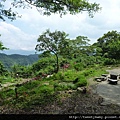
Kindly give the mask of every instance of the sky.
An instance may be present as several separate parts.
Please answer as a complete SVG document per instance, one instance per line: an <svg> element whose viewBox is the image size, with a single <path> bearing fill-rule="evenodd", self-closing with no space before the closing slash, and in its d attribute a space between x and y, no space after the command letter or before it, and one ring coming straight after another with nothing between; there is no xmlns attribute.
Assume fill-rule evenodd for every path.
<svg viewBox="0 0 120 120"><path fill-rule="evenodd" d="M5 22L1 20L0 21L0 32L1 36L0 39L5 47L9 48L10 49L6 51L2 51L2 53L9 54L34 54L35 52L35 47L37 43L37 38L44 32L48 29L52 32L56 30L63 31L69 34L68 38L72 39L76 38L78 36L84 36L88 37L89 40L90 38L90 44L97 42L97 39L101 37L106 33L109 31L115 30L119 32L120 32L120 0L89 0L89 2L94 2L99 3L102 8L102 10L96 13L95 13L93 18L90 18L86 12L80 13L81 14L72 15L68 14L61 17L60 16L59 14L53 14L50 16L45 16L38 12L34 7L31 9L21 9L23 8L16 9L12 9L18 12L22 17L15 20L11 22L10 20L6 20ZM6 7L10 5L10 0L7 4L6 2Z"/></svg>

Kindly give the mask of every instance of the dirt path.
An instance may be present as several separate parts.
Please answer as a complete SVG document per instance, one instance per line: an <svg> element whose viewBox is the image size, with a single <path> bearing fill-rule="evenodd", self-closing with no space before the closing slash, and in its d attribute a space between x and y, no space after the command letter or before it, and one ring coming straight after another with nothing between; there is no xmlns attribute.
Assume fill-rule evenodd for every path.
<svg viewBox="0 0 120 120"><path fill-rule="evenodd" d="M110 84L106 81L101 82L98 84L97 85L96 89L95 90L97 91L94 91L104 98L104 100L102 104L104 105L109 104L111 103L120 105L120 80L119 80L117 85L114 85ZM120 74L120 68L115 68L117 69L107 70L109 73Z"/></svg>
<svg viewBox="0 0 120 120"><path fill-rule="evenodd" d="M6 82L8 83L2 84L2 87L0 87L0 90L5 89L3 88L8 88L12 86L13 87L14 85L14 88L16 84L22 84L32 80L33 79L28 78L30 79L22 79L21 81L17 81L14 83Z"/></svg>

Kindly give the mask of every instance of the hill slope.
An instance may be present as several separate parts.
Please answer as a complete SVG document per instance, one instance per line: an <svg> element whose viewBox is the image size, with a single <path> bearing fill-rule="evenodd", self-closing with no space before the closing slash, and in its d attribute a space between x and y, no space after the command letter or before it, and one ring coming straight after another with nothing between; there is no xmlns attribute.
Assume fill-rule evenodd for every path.
<svg viewBox="0 0 120 120"><path fill-rule="evenodd" d="M27 55L23 55L17 54L8 55L1 53L0 54L0 60L7 69L9 69L12 65L16 64L23 65L27 66L25 65L30 65L37 61L39 58L38 59L38 54Z"/></svg>

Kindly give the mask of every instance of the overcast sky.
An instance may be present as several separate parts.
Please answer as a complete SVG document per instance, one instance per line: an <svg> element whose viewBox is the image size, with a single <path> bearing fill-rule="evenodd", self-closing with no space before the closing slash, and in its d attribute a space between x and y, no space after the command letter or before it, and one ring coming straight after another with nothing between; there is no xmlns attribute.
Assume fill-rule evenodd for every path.
<svg viewBox="0 0 120 120"><path fill-rule="evenodd" d="M48 28L52 31L58 30L63 31L69 34L69 38L75 38L80 35L82 36L86 36L91 40L90 43L92 44L97 41L97 39L103 36L103 34L107 33L109 31L116 30L120 33L120 0L89 0L89 2L94 2L99 3L102 8L102 10L95 14L93 18L90 18L87 13L83 12L82 14L72 15L63 15L61 19L60 15L55 14L50 16L44 16L38 12L35 8L31 9L25 9L19 8L21 9L16 10L21 16L22 14L22 18L18 18L14 21L12 22L8 20L4 22L0 19L0 33L1 35L0 40L3 42L4 46L10 48L9 52L14 53L19 52L21 50L31 51L35 52L35 47L37 43L37 39L39 35L46 31ZM5 53L9 53L8 52L5 51ZM6 4L9 5L9 3ZM26 53L21 53L24 54Z"/></svg>

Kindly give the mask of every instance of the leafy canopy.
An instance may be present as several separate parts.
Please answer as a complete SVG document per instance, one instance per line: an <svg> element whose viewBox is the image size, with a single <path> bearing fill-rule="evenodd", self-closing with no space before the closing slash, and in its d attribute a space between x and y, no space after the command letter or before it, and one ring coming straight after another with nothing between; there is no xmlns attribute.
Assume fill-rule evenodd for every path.
<svg viewBox="0 0 120 120"><path fill-rule="evenodd" d="M105 34L97 40L98 42L94 44L101 49L101 52L102 56L109 58L118 59L120 59L119 52L120 54L120 33L116 31L109 31L109 32Z"/></svg>
<svg viewBox="0 0 120 120"><path fill-rule="evenodd" d="M68 13L72 14L73 16L73 14L82 13L83 11L87 11L90 17L93 17L95 12L98 12L101 8L99 4L95 3L91 3L86 0L12 0L10 1L12 6L16 8L19 7L27 8L30 7L35 6L39 12L43 14L44 15L48 15L48 16L52 14L52 13L56 13L60 14L60 16L64 15ZM18 12L14 12L13 13L12 8L6 9L4 6L4 5L7 0L1 0L0 5L0 19L5 20L5 17L7 17L7 18L12 20L16 19L17 13Z"/></svg>
<svg viewBox="0 0 120 120"><path fill-rule="evenodd" d="M64 51L69 47L68 40L67 42L66 37L69 35L64 32L58 31L52 32L51 33L49 29L47 29L46 32L45 32L41 35L39 37L37 41L38 42L40 43L38 45L37 43L35 50L38 51L42 51L40 52L44 51L43 52L47 51L48 53L48 51L53 53L56 57L56 67L57 65L56 69L57 68L56 72L58 72L59 68L58 56L62 53L64 53Z"/></svg>
<svg viewBox="0 0 120 120"><path fill-rule="evenodd" d="M37 44L35 49L38 51L49 51L55 54L57 54L62 50L67 47L67 44L66 37L69 35L64 32L58 31L52 32L51 33L49 29L47 29L46 32L45 32L41 35L39 37L37 41L38 42L40 43L38 44Z"/></svg>

